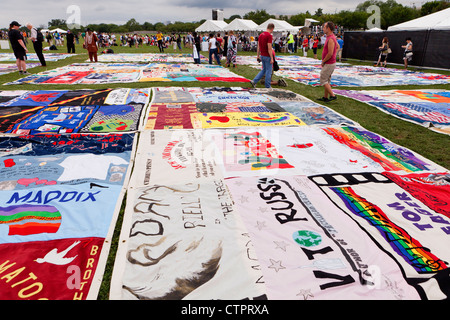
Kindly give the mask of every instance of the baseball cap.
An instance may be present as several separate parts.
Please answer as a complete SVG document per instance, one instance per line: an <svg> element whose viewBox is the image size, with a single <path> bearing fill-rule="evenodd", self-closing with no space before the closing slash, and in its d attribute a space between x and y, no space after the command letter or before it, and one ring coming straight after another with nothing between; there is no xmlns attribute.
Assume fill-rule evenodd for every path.
<svg viewBox="0 0 450 320"><path fill-rule="evenodd" d="M16 21L12 21L10 24L10 26L20 26L18 27L22 26Z"/></svg>

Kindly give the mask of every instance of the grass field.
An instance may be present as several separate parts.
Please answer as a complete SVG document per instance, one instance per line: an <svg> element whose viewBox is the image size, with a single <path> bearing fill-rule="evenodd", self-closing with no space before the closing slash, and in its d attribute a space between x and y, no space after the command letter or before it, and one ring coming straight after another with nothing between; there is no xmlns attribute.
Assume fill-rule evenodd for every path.
<svg viewBox="0 0 450 320"><path fill-rule="evenodd" d="M424 127L398 119L366 104L350 99L339 96L337 100L327 104L327 106L357 122L367 129L381 135L395 143L410 149L446 168L450 168L450 136L436 133ZM103 283L98 298L101 300L108 299L109 293L109 282L111 277L123 213L123 206L117 223L110 254L104 277ZM210 82L172 82L168 83L164 82L145 82L141 83L131 83L109 84L108 88L123 87L131 87L138 88L154 86L199 86L203 87L237 85L233 84ZM85 62L88 58L87 53L79 43L76 47L76 52L80 55L56 62L48 62L46 68L38 67L28 70L32 74L74 63ZM287 79L288 85L287 89L307 97L313 100L323 95L323 88L304 85ZM158 48L144 45L138 48L120 47L113 47L114 53L132 53L159 52ZM259 71L255 68L244 66L239 66L230 69L234 72L249 79L253 78ZM39 90L44 86L34 85L13 85L0 87L0 90ZM52 89L104 88L104 85L53 85ZM0 84L16 80L21 77L17 72L0 76ZM406 86L402 89L415 89L434 88L449 89L450 85L433 85L431 86ZM365 87L364 89L388 90L393 89L398 89L398 87ZM426 72L450 74L450 71L420 70ZM350 61L354 64L372 64L367 62ZM58 47L58 52L66 52L66 47ZM164 51L169 54L175 52L171 47ZM240 55L253 55L256 53L239 52ZM182 53L191 53L191 49L184 48ZM30 53L34 52L30 43L28 46ZM11 52L11 50L0 50L0 52ZM307 55L313 57L311 50ZM251 84L244 84L245 87ZM320 50L318 55L320 58Z"/></svg>

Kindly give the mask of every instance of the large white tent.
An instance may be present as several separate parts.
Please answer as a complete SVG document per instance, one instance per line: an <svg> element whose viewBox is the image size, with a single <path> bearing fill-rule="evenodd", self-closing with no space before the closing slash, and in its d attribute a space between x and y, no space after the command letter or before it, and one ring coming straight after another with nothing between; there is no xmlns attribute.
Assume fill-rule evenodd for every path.
<svg viewBox="0 0 450 320"><path fill-rule="evenodd" d="M225 21L219 20L206 20L204 23L195 29L196 32L219 32L223 31L226 26L228 25Z"/></svg>
<svg viewBox="0 0 450 320"><path fill-rule="evenodd" d="M379 28L376 27L366 30L366 32L383 32L383 30Z"/></svg>
<svg viewBox="0 0 450 320"><path fill-rule="evenodd" d="M57 33L63 34L67 33L67 31L59 28L55 28L57 29L49 30L50 33L59 32Z"/></svg>
<svg viewBox="0 0 450 320"><path fill-rule="evenodd" d="M258 26L255 22L251 20L243 19L236 18L222 30L227 31L239 31L243 32L250 31L255 31L258 27Z"/></svg>
<svg viewBox="0 0 450 320"><path fill-rule="evenodd" d="M404 31L427 30L450 30L450 8L448 8L443 10L415 19L402 23L389 27L387 31Z"/></svg>
<svg viewBox="0 0 450 320"><path fill-rule="evenodd" d="M299 27L295 27L290 24L286 21L283 20L279 20L271 18L259 25L256 29L256 30L260 31L264 31L266 30L269 23L273 23L275 27L273 32L298 32Z"/></svg>

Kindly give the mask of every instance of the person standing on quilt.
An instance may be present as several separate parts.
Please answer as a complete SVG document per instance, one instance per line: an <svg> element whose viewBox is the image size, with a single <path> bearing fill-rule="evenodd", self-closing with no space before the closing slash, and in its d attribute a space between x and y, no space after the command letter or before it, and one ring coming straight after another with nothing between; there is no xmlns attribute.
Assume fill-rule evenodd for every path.
<svg viewBox="0 0 450 320"><path fill-rule="evenodd" d="M97 43L98 39L95 33L94 34L90 28L89 27L86 31L85 41L83 45L83 46L88 52L90 61L93 62L93 61L98 62L97 56L98 46L97 48Z"/></svg>
<svg viewBox="0 0 450 320"><path fill-rule="evenodd" d="M213 33L212 32L209 36L208 46L209 52L209 64L213 64L212 59L213 54L219 66L220 65L221 65L220 59L218 53L218 44L216 39Z"/></svg>
<svg viewBox="0 0 450 320"><path fill-rule="evenodd" d="M233 31L230 31L228 36L227 37L227 53L226 51L227 59L226 66L229 67L232 63L234 68L235 66L236 68L237 45L237 41L236 36L235 36Z"/></svg>
<svg viewBox="0 0 450 320"><path fill-rule="evenodd" d="M267 30L259 35L257 49L257 59L262 62L262 69L252 81L249 81L254 88L265 74L265 88L271 88L271 77L273 66L274 61L272 44L273 38L272 34L274 29L274 23L268 23Z"/></svg>
<svg viewBox="0 0 450 320"><path fill-rule="evenodd" d="M42 67L46 67L46 63L45 58L43 54L43 49L42 44L44 40L42 33L32 26L33 25L29 23L28 22L27 27L30 31L30 38L33 44L33 49L34 47L35 52L39 59Z"/></svg>
<svg viewBox="0 0 450 320"><path fill-rule="evenodd" d="M16 21L12 21L9 28L8 35L14 54L16 58L16 64L18 68L20 75L28 75L26 63L27 56L28 50L24 42L23 34L19 30L20 24Z"/></svg>
<svg viewBox="0 0 450 320"><path fill-rule="evenodd" d="M336 66L336 55L339 45L335 36L333 32L335 27L334 22L328 21L323 26L323 30L327 38L325 42L322 54L322 68L320 74L320 85L324 86L324 97L317 99L323 102L328 102L337 99L332 90L331 85L331 78Z"/></svg>

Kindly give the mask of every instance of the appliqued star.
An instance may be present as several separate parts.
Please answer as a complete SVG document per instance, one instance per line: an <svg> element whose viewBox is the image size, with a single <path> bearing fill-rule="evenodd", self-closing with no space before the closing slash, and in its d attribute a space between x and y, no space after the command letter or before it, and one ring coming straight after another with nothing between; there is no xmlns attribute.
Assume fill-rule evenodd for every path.
<svg viewBox="0 0 450 320"><path fill-rule="evenodd" d="M274 270L277 272L281 269L285 269L285 267L281 265L281 259L280 261L276 261L272 259L269 259L271 263L271 264L268 268L276 269Z"/></svg>
<svg viewBox="0 0 450 320"><path fill-rule="evenodd" d="M252 193L252 194L260 192L261 191L255 188L253 188L248 190L248 191Z"/></svg>
<svg viewBox="0 0 450 320"><path fill-rule="evenodd" d="M240 200L241 203L248 202L249 200L249 198L245 196L241 195Z"/></svg>
<svg viewBox="0 0 450 320"><path fill-rule="evenodd" d="M257 221L256 228L261 231L262 229L266 227L265 222L263 221Z"/></svg>
<svg viewBox="0 0 450 320"><path fill-rule="evenodd" d="M276 247L275 249L279 249L278 248L284 251L286 251L286 247L290 245L289 244L284 242L285 241L272 241L275 243Z"/></svg>
<svg viewBox="0 0 450 320"><path fill-rule="evenodd" d="M305 290L306 289L302 289L297 295L298 296L303 296L303 299L306 300L308 299L308 297L314 298L314 296L311 292L311 289Z"/></svg>

